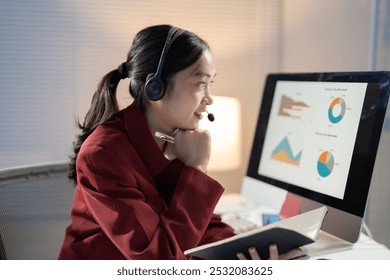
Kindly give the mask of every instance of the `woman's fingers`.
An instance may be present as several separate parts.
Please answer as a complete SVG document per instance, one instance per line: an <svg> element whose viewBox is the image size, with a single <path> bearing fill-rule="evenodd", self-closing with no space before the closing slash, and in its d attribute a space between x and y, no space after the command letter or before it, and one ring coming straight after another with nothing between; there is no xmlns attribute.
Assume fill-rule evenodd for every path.
<svg viewBox="0 0 390 280"><path fill-rule="evenodd" d="M279 256L278 248L277 248L276 244L271 244L269 247L269 252L270 256L269 259L272 260L276 260L280 259Z"/></svg>
<svg viewBox="0 0 390 280"><path fill-rule="evenodd" d="M261 260L261 259L255 247L250 247L249 249L249 253L251 257L252 260Z"/></svg>
<svg viewBox="0 0 390 280"><path fill-rule="evenodd" d="M290 251L286 253L282 254L279 255L278 249L276 244L271 244L269 247L269 260L286 260L295 258L305 254L305 251L301 248L297 248ZM250 247L248 250L250 257L250 259L255 260L261 260L261 258L255 247ZM247 260L247 257L241 252L237 252L236 257L240 260Z"/></svg>
<svg viewBox="0 0 390 280"><path fill-rule="evenodd" d="M276 260L280 258L279 257L277 247L276 245L270 245L269 250L270 258L268 259L272 259ZM250 247L248 250L250 257L250 259L255 260L261 260L261 258L255 247ZM239 260L247 260L246 255L241 252L237 252L236 255Z"/></svg>
<svg viewBox="0 0 390 280"><path fill-rule="evenodd" d="M295 258L303 255L307 253L306 252L300 248L296 248L284 254L279 255L279 258L282 260L287 260Z"/></svg>
<svg viewBox="0 0 390 280"><path fill-rule="evenodd" d="M239 252L237 253L236 254L237 258L240 260L247 260L247 259L243 253Z"/></svg>

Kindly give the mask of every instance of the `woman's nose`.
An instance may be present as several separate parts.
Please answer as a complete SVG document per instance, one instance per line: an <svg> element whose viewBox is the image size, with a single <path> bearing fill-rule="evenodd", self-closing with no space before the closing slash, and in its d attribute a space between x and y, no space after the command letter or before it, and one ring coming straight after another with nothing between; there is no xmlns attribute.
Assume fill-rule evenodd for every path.
<svg viewBox="0 0 390 280"><path fill-rule="evenodd" d="M214 101L211 95L209 94L207 94L204 98L205 103L208 105L212 105Z"/></svg>

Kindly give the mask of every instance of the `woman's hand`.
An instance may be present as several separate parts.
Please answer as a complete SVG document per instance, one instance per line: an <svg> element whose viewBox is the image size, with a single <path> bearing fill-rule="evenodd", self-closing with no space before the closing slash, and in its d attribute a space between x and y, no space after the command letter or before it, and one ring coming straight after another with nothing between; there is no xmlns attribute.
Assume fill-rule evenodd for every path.
<svg viewBox="0 0 390 280"><path fill-rule="evenodd" d="M286 260L294 258L299 256L302 255L303 251L301 248L297 248L283 254L279 254L277 246L275 244L271 244L269 247L269 260ZM250 256L252 260L261 260L261 259L257 251L254 247L250 247L248 251ZM238 252L236 257L240 260L248 260L242 252Z"/></svg>
<svg viewBox="0 0 390 280"><path fill-rule="evenodd" d="M206 172L209 161L211 150L211 138L209 132L206 130L194 129L196 130L178 130L175 135L175 142L173 145L173 152L175 156L188 166L191 166L201 171Z"/></svg>

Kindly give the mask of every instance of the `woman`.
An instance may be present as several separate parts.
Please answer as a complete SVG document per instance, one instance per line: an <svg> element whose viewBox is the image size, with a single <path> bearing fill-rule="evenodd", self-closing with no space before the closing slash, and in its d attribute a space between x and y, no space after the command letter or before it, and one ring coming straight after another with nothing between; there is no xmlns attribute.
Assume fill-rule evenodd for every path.
<svg viewBox="0 0 390 280"><path fill-rule="evenodd" d="M212 213L223 191L222 186L206 174L210 153L210 137L208 133L197 128L208 105L214 103L210 94L210 87L216 75L215 61L206 42L193 33L167 25L147 27L136 35L125 63L103 77L93 97L91 106L83 124L78 124L82 131L74 145L74 155L71 163L70 176L77 185L72 211L72 221L66 232L59 258L64 259L189 259L182 253L187 249L232 236L233 230ZM130 79L129 90L135 101L119 113L115 95L118 82L126 78ZM157 131L170 135L175 139L173 144L154 136ZM274 257L279 257L274 249Z"/></svg>

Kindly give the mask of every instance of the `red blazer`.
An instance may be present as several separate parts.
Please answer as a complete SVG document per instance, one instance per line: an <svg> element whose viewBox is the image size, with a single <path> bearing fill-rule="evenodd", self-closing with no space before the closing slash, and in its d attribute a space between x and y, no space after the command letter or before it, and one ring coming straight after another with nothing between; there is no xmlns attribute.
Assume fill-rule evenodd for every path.
<svg viewBox="0 0 390 280"><path fill-rule="evenodd" d="M158 147L149 129L142 111L134 104L119 112L113 119L98 127L87 139L82 146L76 164L77 168L78 182L71 213L71 224L67 229L58 259L189 259L182 253L187 249L206 243L226 238L234 234L232 229L221 222L220 217L212 213L223 191L222 186L210 177L194 168L186 166L178 160L168 161Z"/></svg>

